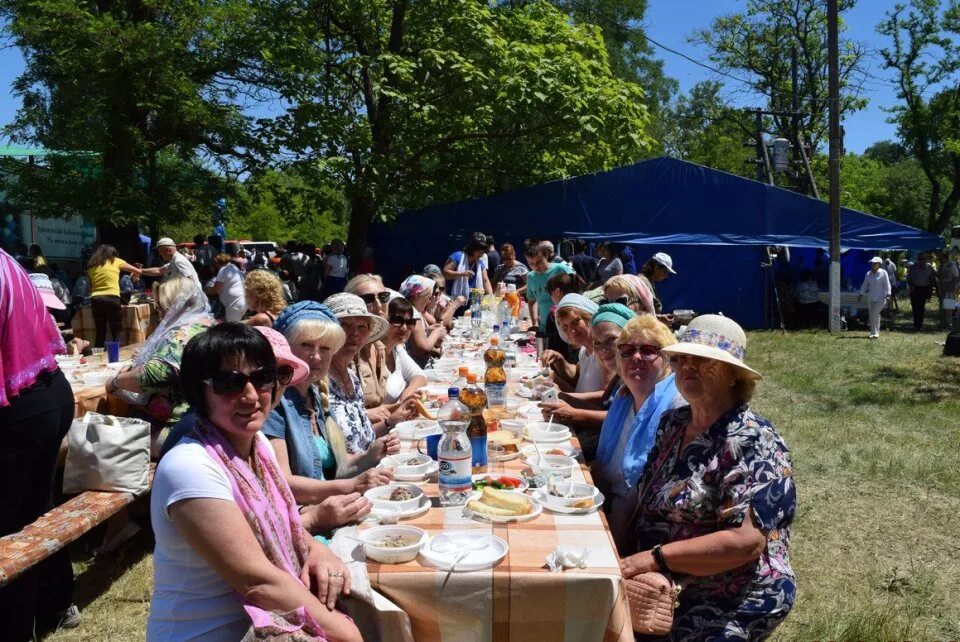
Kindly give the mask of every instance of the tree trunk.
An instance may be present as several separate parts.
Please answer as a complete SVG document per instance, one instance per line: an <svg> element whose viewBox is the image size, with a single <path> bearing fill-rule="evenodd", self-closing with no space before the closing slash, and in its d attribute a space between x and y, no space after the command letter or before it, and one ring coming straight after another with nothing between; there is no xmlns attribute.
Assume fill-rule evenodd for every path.
<svg viewBox="0 0 960 642"><path fill-rule="evenodd" d="M346 240L348 258L351 271L357 271L364 250L370 225L376 212L376 205L372 197L364 192L350 196L350 212L347 242Z"/></svg>

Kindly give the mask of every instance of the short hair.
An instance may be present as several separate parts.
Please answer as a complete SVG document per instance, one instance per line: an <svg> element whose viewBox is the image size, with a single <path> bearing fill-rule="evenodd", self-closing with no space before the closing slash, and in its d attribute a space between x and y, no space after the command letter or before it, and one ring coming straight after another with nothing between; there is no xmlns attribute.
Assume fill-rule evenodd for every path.
<svg viewBox="0 0 960 642"><path fill-rule="evenodd" d="M193 240L196 246L200 246L204 245L205 241L204 237L202 234L198 234L196 235L195 235Z"/></svg>
<svg viewBox="0 0 960 642"><path fill-rule="evenodd" d="M395 297L388 303L388 314L404 316L409 315L413 316L414 308L408 300L402 297Z"/></svg>
<svg viewBox="0 0 960 642"><path fill-rule="evenodd" d="M292 323L283 333L289 344L293 347L305 341L319 341L334 353L340 350L345 342L346 336L340 324L318 319L304 319Z"/></svg>
<svg viewBox="0 0 960 642"><path fill-rule="evenodd" d="M192 297L199 301L206 298L193 280L188 277L177 275L168 277L164 279L155 285L155 299L157 307L161 310L168 311L178 299Z"/></svg>
<svg viewBox="0 0 960 642"><path fill-rule="evenodd" d="M254 364L259 368L276 369L277 363L270 343L262 334L251 326L237 322L224 322L194 336L187 344L182 353L180 368L180 386L184 398L203 417L208 416L204 381L214 376L221 371L226 360L245 360Z"/></svg>
<svg viewBox="0 0 960 642"><path fill-rule="evenodd" d="M581 253L587 251L587 244L585 240L578 238L573 241L574 248L576 253Z"/></svg>
<svg viewBox="0 0 960 642"><path fill-rule="evenodd" d="M677 340L672 331L663 323L657 319L654 315L648 314L643 314L630 318L621 331L619 341L622 342L628 342L632 335L640 335L648 339L655 341L661 348L667 346L676 344Z"/></svg>
<svg viewBox="0 0 960 642"><path fill-rule="evenodd" d="M495 245L495 238L492 234L487 234L486 237L486 241L487 245Z"/></svg>
<svg viewBox="0 0 960 642"><path fill-rule="evenodd" d="M221 253L216 255L214 260L215 264L222 267L231 262L232 258L229 254L225 253Z"/></svg>
<svg viewBox="0 0 960 642"><path fill-rule="evenodd" d="M356 295L360 286L366 283L372 282L376 282L383 286L383 281L381 275L366 273L355 275L347 282L344 288L345 292Z"/></svg>
<svg viewBox="0 0 960 642"><path fill-rule="evenodd" d="M244 280L244 288L252 293L261 307L265 307L267 311L277 315L285 309L287 305L282 283L277 275L267 270L257 269L250 272Z"/></svg>
<svg viewBox="0 0 960 642"><path fill-rule="evenodd" d="M512 253L515 259L516 257L516 251L514 246L510 243L503 243L500 248L500 252L501 256L508 253Z"/></svg>
<svg viewBox="0 0 960 642"><path fill-rule="evenodd" d="M548 294L559 288L564 294L579 293L579 281L576 275L562 272L552 276L547 282L546 287L546 291Z"/></svg>

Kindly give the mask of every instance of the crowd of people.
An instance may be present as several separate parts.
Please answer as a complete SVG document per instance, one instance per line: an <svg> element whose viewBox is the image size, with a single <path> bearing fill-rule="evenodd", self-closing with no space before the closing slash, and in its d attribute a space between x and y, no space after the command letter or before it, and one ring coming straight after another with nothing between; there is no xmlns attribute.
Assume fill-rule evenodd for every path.
<svg viewBox="0 0 960 642"><path fill-rule="evenodd" d="M465 308L472 289L501 294L510 285L527 302L522 314L545 344L539 357L557 391L556 399L539 403L543 416L573 428L607 502L608 517L626 578L657 569L684 583L675 619L675 639L763 638L789 613L796 589L787 551L795 497L788 450L772 425L748 406L760 375L745 364L746 334L733 320L711 314L695 318L677 340L655 287L675 272L671 256L656 252L637 271L633 256L605 243L594 259L577 240L565 261L547 239L528 239L518 248L475 233L461 248L390 287L374 272L348 273L342 243L334 242L326 256L294 242L279 256L220 256L195 245L188 256L166 237L156 246L163 264L145 269L126 263L107 245L96 250L98 316L113 333L114 283L122 272L158 280L152 290L161 321L129 366L106 384L108 393L122 395L154 426L152 452L159 460L151 496L151 520L156 539L154 583L147 638L153 640L266 638L281 631L312 639L359 640L356 625L336 608L338 598L351 592L349 571L325 544L336 528L364 519L372 507L362 493L394 479L380 461L401 447L393 427L416 416L415 401L431 359L443 355L455 319ZM73 415L73 398L54 357L67 349L37 288L13 258L0 250L0 334L4 388L0 393L0 418L10 427L3 490L4 534L20 529L50 507L55 453ZM69 609L68 597L51 606L35 592L2 592L0 610L28 632L38 611ZM14 489L32 488L35 494L12 496Z"/></svg>

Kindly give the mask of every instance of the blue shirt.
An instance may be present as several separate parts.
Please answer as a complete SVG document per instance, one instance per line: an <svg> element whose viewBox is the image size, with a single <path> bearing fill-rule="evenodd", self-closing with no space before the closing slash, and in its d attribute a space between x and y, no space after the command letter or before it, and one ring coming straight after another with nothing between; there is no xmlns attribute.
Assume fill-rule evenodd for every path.
<svg viewBox="0 0 960 642"><path fill-rule="evenodd" d="M328 442L324 437L314 435L311 420L311 412L307 406L306 399L293 387L288 387L278 405L268 417L262 428L263 433L269 437L284 439L287 447L290 467L293 475L320 480L336 477L336 461ZM325 429L325 419L317 386L311 385L308 389L315 409L317 425L322 435Z"/></svg>

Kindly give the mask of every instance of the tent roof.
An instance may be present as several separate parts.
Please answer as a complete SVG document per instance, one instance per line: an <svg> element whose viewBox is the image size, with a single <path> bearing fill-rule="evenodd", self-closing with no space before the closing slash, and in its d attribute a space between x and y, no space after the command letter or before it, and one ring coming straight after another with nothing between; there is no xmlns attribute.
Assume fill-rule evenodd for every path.
<svg viewBox="0 0 960 642"><path fill-rule="evenodd" d="M476 229L507 232L514 237L569 237L649 245L705 244L710 245L782 245L806 247L825 247L829 245L829 211L827 202L745 178L670 157L661 157L602 172L559 180L475 199L426 208L399 219L400 227L415 220L419 229L435 231L448 238L464 238ZM942 246L941 237L914 228L843 207L841 229L843 248L924 250ZM436 226L420 227L430 219L436 220Z"/></svg>

